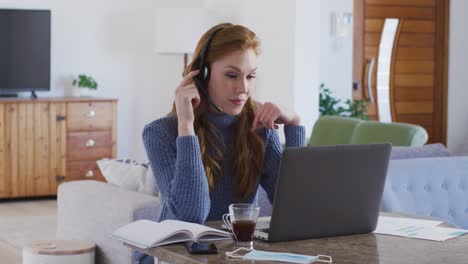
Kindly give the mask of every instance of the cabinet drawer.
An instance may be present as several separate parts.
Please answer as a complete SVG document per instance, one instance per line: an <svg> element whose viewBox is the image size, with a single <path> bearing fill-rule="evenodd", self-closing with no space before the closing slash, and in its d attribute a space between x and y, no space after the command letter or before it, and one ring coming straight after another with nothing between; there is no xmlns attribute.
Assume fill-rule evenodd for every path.
<svg viewBox="0 0 468 264"><path fill-rule="evenodd" d="M95 160L91 161L71 161L67 162L67 170L66 181L83 179L84 180L98 180L105 181L105 180Z"/></svg>
<svg viewBox="0 0 468 264"><path fill-rule="evenodd" d="M113 123L113 107L111 102L80 102L76 103L67 103L67 131L80 131L103 130L111 130Z"/></svg>
<svg viewBox="0 0 468 264"><path fill-rule="evenodd" d="M67 134L67 160L95 160L103 158L112 158L112 135L111 131L96 131L94 132L75 132Z"/></svg>

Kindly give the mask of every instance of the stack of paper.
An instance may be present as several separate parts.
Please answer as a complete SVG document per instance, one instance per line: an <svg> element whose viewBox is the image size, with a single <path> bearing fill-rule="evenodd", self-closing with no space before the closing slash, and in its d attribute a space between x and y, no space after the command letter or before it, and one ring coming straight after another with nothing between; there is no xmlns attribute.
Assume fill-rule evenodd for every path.
<svg viewBox="0 0 468 264"><path fill-rule="evenodd" d="M374 233L406 237L439 241L443 241L462 235L467 234L468 230L465 230L453 228L439 227L438 225L442 223L442 221L423 220L407 218L400 218L379 216L377 227Z"/></svg>

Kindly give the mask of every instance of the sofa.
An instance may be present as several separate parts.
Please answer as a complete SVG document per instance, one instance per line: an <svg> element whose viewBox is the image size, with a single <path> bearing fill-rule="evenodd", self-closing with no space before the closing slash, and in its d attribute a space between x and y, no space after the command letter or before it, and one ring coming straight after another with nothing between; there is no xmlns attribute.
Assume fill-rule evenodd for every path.
<svg viewBox="0 0 468 264"><path fill-rule="evenodd" d="M440 218L456 226L468 228L468 164L468 157L464 158L451 157L449 153L442 144L434 144L421 147L393 147L382 202L382 211L396 211ZM132 251L116 240L110 238L111 232L126 224L139 219L157 220L160 212L160 198L122 189L107 183L92 181L76 181L60 184L58 192L58 206L57 239L85 239L94 241L97 245L96 256L96 263L100 264L109 263L131 263L132 257ZM260 188L258 192L258 202L261 208L261 215L270 215L272 207L267 198L264 190Z"/></svg>
<svg viewBox="0 0 468 264"><path fill-rule="evenodd" d="M308 143L311 146L317 146L343 144L362 144L390 142L394 146L422 146L428 141L428 135L426 130L422 127L418 125L403 123L386 123L374 121L367 121L354 118L335 116L321 116L314 125L312 133Z"/></svg>
<svg viewBox="0 0 468 264"><path fill-rule="evenodd" d="M97 181L85 180L87 181L74 181L61 184L58 189L57 198L57 229L56 238L65 240L74 239L92 240L96 245L96 264L110 264L131 263L132 251L128 248L123 246L121 242L111 238L110 235L113 231L122 226L141 218L141 214L145 212L150 214L147 218L156 220L159 213L160 198L122 189L113 185Z"/></svg>
<svg viewBox="0 0 468 264"><path fill-rule="evenodd" d="M435 157L392 160L388 169L387 178L382 199L381 207L383 211L393 211L431 217L441 219L459 228L468 229L468 156L463 156L459 157Z"/></svg>

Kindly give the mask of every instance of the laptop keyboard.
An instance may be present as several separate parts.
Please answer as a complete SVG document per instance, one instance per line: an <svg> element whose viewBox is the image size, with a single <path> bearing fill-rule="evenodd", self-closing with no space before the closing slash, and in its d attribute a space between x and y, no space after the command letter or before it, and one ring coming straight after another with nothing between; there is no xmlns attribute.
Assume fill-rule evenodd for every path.
<svg viewBox="0 0 468 264"><path fill-rule="evenodd" d="M256 225L254 235L255 238L263 240L268 240L269 234L269 230L271 217L258 217Z"/></svg>

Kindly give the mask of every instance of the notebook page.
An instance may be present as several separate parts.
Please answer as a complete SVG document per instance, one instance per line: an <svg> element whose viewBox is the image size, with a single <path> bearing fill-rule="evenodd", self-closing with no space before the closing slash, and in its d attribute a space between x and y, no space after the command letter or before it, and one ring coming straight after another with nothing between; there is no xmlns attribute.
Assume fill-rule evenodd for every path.
<svg viewBox="0 0 468 264"><path fill-rule="evenodd" d="M230 233L209 227L202 225L194 223L185 222L174 220L166 220L161 223L166 222L168 225L177 226L180 228L183 228L188 230L192 233L195 240L198 240L200 236L209 235L211 235L210 236L203 239L204 240L208 239L209 240L217 240L221 239L232 238L231 237Z"/></svg>
<svg viewBox="0 0 468 264"><path fill-rule="evenodd" d="M112 233L112 237L117 239L142 248L148 248L153 246L173 235L181 230L178 226L159 223L147 220L139 220L132 223L126 225L118 229ZM190 240L190 235L186 234L180 234L175 237L176 242ZM172 240L169 239L169 244Z"/></svg>

